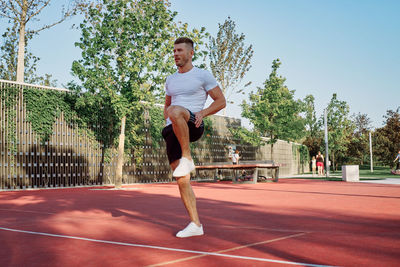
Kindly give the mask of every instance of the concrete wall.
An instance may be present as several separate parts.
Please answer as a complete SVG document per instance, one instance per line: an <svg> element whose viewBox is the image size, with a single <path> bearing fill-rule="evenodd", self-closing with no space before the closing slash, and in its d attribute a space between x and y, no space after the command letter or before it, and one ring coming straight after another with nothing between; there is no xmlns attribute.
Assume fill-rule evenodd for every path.
<svg viewBox="0 0 400 267"><path fill-rule="evenodd" d="M275 162L284 165L280 169L280 175L286 176L289 175L298 174L309 171L309 164L302 165L300 162L300 157L299 153L296 148L299 144L282 140L278 140L273 146L273 155L271 155L271 145L264 145L258 148L256 155L256 160L272 160ZM265 140L269 140L266 137Z"/></svg>
<svg viewBox="0 0 400 267"><path fill-rule="evenodd" d="M296 148L301 144L280 140L278 140L273 146L273 153L271 156L271 151L272 145L267 144L257 147L251 145L245 144L240 140L233 137L228 129L240 127L241 123L240 119L225 117L216 115L212 117L213 124L216 138L221 140L214 140L208 149L219 151L216 154L212 153L213 156L202 159L200 163L205 164L211 162L230 162L228 155L228 146L231 145L236 147L240 152L241 160L246 161L256 160L260 161L269 160L273 160L275 163L284 164L280 169L280 175L289 175L298 174L309 171L309 164L302 165L300 162L300 156L298 151ZM272 174L268 170L264 170L259 174L269 176ZM220 151L224 151L225 154L220 155ZM266 143L269 138L263 138ZM195 149L193 153L198 153Z"/></svg>

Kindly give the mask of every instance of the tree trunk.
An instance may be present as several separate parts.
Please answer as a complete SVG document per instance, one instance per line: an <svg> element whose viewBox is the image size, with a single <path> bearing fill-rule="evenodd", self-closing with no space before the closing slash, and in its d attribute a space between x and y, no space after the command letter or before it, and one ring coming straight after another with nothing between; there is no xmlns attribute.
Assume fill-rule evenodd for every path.
<svg viewBox="0 0 400 267"><path fill-rule="evenodd" d="M19 30L19 38L18 49L17 66L16 81L19 82L24 82L24 68L25 38L25 28L26 16L28 7L27 5L27 1L23 1L23 5L21 17L19 21L20 25Z"/></svg>
<svg viewBox="0 0 400 267"><path fill-rule="evenodd" d="M125 130L126 116L124 116L121 120L121 125L119 138L118 151L117 163L116 167L116 171L115 188L121 188L122 184L122 175L124 159L124 148L125 134Z"/></svg>
<svg viewBox="0 0 400 267"><path fill-rule="evenodd" d="M274 145L275 144L271 144L271 160L274 161L273 151Z"/></svg>

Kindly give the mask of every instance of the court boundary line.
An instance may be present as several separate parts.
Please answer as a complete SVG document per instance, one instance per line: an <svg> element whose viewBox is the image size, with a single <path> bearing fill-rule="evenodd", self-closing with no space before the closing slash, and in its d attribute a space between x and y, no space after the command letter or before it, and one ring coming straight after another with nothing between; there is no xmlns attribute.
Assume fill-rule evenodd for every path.
<svg viewBox="0 0 400 267"><path fill-rule="evenodd" d="M292 238L304 235L310 233L308 232L302 232L304 233L299 233L272 239L253 243L248 244L235 247L214 252L215 253L219 253L219 254L244 248L246 248L258 245L266 244L278 241ZM197 256L193 256L179 259L160 263L149 265L146 267L151 267L162 266L190 260L208 256L210 255L195 255Z"/></svg>
<svg viewBox="0 0 400 267"><path fill-rule="evenodd" d="M170 251L181 252L185 253L198 254L212 256L249 260L277 263L292 265L297 265L313 267L327 267L331 265L325 265L306 263L277 260L262 258L242 256L211 252L190 250L182 249L157 246L150 245L129 243L123 242L103 240L73 236L64 235L47 233L8 228L4 227L0 227L0 230L36 235L53 237L70 239L87 241L91 242L109 244L125 246L133 247L137 247Z"/></svg>

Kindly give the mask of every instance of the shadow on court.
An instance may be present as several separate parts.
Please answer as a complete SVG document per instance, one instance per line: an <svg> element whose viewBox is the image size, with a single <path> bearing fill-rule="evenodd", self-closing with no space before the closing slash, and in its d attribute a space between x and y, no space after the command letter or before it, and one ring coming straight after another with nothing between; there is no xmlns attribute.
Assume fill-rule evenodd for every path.
<svg viewBox="0 0 400 267"><path fill-rule="evenodd" d="M0 266L83 266L146 266L150 265L167 266L264 266L268 263L282 265L277 262L264 262L258 259L326 265L343 265L386 266L399 264L400 233L399 229L400 205L398 198L400 187L396 186L377 187L361 184L349 184L338 182L304 182L296 180L286 180L281 182L252 185L235 185L228 183L194 183L194 190L198 198L198 209L205 228L205 236L186 239L177 239L173 235L189 222L175 184L132 185L122 190L94 190L86 188L7 192L0 192L0 227L28 231L29 233L0 229ZM200 252L215 252L222 255L205 255ZM224 254L239 256L238 258L229 258ZM103 243L104 240L121 243ZM53 234L58 236L41 235L42 233Z"/></svg>

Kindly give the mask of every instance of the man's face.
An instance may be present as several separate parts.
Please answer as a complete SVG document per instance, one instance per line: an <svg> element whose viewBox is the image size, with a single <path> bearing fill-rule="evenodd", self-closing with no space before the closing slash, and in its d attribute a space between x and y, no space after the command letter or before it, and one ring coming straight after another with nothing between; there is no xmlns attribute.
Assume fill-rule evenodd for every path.
<svg viewBox="0 0 400 267"><path fill-rule="evenodd" d="M179 43L181 44L175 44L174 47L174 58L176 66L181 67L185 65L191 59L193 55L193 51L190 46L184 43Z"/></svg>

